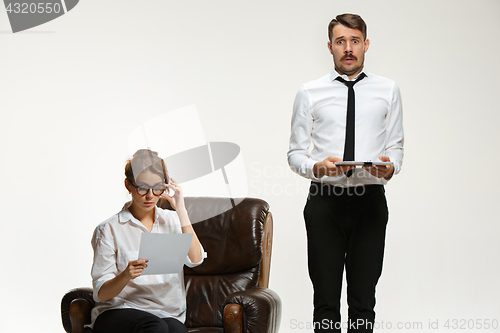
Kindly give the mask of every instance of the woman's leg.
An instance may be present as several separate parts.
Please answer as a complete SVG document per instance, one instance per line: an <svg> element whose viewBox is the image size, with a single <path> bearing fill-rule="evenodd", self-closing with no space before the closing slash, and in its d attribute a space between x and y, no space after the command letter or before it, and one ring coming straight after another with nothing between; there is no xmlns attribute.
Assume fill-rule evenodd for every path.
<svg viewBox="0 0 500 333"><path fill-rule="evenodd" d="M116 309L114 310L109 310L102 313L98 316L94 324L93 332L98 333L171 333L166 323L160 318L154 315L144 311L133 309Z"/></svg>
<svg viewBox="0 0 500 333"><path fill-rule="evenodd" d="M184 324L182 323L178 320L174 318L162 318L162 319L168 326L168 332L171 333L188 333L188 331Z"/></svg>

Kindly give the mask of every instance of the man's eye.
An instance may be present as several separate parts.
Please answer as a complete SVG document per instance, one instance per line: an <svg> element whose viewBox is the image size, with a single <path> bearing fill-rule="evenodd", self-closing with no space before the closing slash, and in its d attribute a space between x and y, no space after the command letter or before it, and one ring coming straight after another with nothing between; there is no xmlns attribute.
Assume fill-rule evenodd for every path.
<svg viewBox="0 0 500 333"><path fill-rule="evenodd" d="M343 41L337 41L337 44L343 44Z"/></svg>
<svg viewBox="0 0 500 333"><path fill-rule="evenodd" d="M360 42L358 40L354 40L353 43L356 44Z"/></svg>

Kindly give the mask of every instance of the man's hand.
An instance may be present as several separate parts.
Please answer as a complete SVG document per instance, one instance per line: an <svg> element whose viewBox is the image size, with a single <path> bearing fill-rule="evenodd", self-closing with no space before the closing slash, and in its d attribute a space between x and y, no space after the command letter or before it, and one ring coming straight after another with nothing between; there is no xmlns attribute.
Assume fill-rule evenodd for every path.
<svg viewBox="0 0 500 333"><path fill-rule="evenodd" d="M336 177L341 175L350 170L355 168L355 166L337 166L333 163L343 161L342 159L337 157L329 156L324 160L315 164L313 168L314 175L318 178L325 176Z"/></svg>
<svg viewBox="0 0 500 333"><path fill-rule="evenodd" d="M384 178L389 181L392 177L394 172L394 167L393 163L388 165L379 165L367 166L363 166L363 169L367 170L370 174L378 178ZM379 156L379 159L383 162L390 162L390 158L386 156Z"/></svg>

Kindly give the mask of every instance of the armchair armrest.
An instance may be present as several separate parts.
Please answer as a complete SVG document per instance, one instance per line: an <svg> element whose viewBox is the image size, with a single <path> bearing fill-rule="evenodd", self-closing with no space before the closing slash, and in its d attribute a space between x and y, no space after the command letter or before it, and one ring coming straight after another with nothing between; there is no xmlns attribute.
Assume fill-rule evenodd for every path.
<svg viewBox="0 0 500 333"><path fill-rule="evenodd" d="M61 313L62 321L65 331L69 333L82 333L87 332L83 325L90 324L90 320L91 310L95 304L93 297L93 290L90 288L78 288L70 291L63 297L61 304Z"/></svg>
<svg viewBox="0 0 500 333"><path fill-rule="evenodd" d="M225 332L272 333L278 332L281 318L281 301L278 295L270 289L266 288L254 288L234 293L228 296L224 302L224 315L223 319Z"/></svg>

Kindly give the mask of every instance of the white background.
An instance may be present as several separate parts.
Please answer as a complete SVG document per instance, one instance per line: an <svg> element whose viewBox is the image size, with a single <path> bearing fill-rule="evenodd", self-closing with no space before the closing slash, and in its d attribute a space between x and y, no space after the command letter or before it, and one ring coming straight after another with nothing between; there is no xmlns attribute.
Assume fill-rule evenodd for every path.
<svg viewBox="0 0 500 333"><path fill-rule="evenodd" d="M312 321L312 291L307 271L305 230L302 217L308 181L290 172L286 161L292 104L299 85L330 72L333 63L326 47L328 23L337 13L356 12L366 20L371 44L366 60L367 70L398 81L404 102L405 156L402 172L386 186L390 212L383 274L377 289L377 321L393 326L377 332L461 332L443 327L447 319L500 319L499 225L497 216L500 182L498 170L500 66L499 62L500 0L344 1L268 1L200 0L174 1L86 0L58 19L22 33L11 34L6 12L0 8L0 157L2 227L0 235L1 273L0 325L2 332L62 332L59 305L64 293L72 288L91 285L89 272L92 261L90 238L95 226L119 210L128 196L123 186L123 166L128 156L127 135L140 123L171 110L196 103L207 141L226 141L238 144L246 166L249 195L267 200L275 217L275 230L270 287L280 295L284 306L280 332L309 332L293 326ZM395 330L398 322L422 322L424 330ZM165 124L166 137L174 146L180 138L168 134L172 124ZM439 329L428 330L429 321L439 323ZM498 332L499 330L470 329L466 332Z"/></svg>

